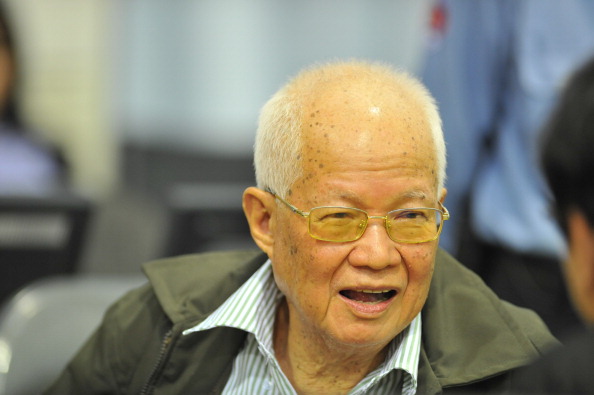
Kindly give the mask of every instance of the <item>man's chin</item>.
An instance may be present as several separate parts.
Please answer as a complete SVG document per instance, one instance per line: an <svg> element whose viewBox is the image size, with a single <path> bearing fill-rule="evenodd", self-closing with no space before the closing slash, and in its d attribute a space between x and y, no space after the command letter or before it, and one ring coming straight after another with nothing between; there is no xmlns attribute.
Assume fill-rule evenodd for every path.
<svg viewBox="0 0 594 395"><path fill-rule="evenodd" d="M385 325L374 325L374 323L367 322L365 323L356 323L348 325L341 325L338 327L329 335L333 341L344 347L364 347L382 348L391 342L392 339L397 336L398 332L394 330L386 331Z"/></svg>

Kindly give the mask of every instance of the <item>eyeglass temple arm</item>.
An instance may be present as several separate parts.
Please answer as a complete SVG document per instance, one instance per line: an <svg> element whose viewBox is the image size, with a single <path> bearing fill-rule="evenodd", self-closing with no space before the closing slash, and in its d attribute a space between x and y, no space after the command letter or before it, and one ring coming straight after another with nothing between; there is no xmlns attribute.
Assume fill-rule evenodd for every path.
<svg viewBox="0 0 594 395"><path fill-rule="evenodd" d="M272 195L283 203L288 207L290 208L290 210L299 215L304 217L308 217L309 213L304 212L300 210L285 200L269 188L265 188L264 190Z"/></svg>
<svg viewBox="0 0 594 395"><path fill-rule="evenodd" d="M449 220L450 218L450 214L447 208L440 202L439 203L443 211L443 220Z"/></svg>

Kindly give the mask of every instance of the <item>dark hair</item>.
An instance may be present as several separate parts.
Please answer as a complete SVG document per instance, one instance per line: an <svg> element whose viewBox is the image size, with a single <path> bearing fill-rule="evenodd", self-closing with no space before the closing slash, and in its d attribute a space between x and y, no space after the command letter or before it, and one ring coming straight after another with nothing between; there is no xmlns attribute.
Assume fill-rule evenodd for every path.
<svg viewBox="0 0 594 395"><path fill-rule="evenodd" d="M551 117L543 133L542 148L542 163L545 176L555 200L555 210L564 229L566 217L570 208L574 207L579 209L583 212L591 226L594 227L594 58L592 58L574 73L569 80Z"/></svg>

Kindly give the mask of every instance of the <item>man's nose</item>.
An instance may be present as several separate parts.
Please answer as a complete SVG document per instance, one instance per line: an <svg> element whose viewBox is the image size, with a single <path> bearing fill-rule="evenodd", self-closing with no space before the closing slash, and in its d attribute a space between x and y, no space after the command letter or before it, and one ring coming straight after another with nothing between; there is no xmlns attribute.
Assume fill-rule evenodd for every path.
<svg viewBox="0 0 594 395"><path fill-rule="evenodd" d="M367 227L360 239L356 241L355 247L349 257L350 263L354 266L366 266L376 270L380 270L386 267L395 265L401 262L401 256L394 242L390 239L385 225L385 221L383 217L370 217Z"/></svg>

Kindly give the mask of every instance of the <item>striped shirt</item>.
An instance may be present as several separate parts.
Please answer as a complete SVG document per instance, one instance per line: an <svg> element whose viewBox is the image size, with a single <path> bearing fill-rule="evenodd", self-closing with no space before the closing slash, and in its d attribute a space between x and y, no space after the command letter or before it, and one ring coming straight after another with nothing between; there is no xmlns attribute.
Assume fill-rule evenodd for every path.
<svg viewBox="0 0 594 395"><path fill-rule="evenodd" d="M274 280L270 259L263 266L216 310L202 322L194 327L184 331L184 335L222 326L235 328L248 332L245 344L235 359L230 377L222 394L297 394L282 371L274 355L273 344L273 333L276 309L283 297ZM354 395L369 394L415 394L417 386L417 374L421 340L421 317L419 313L407 328L403 331L390 343L385 361L356 385L348 394Z"/></svg>

